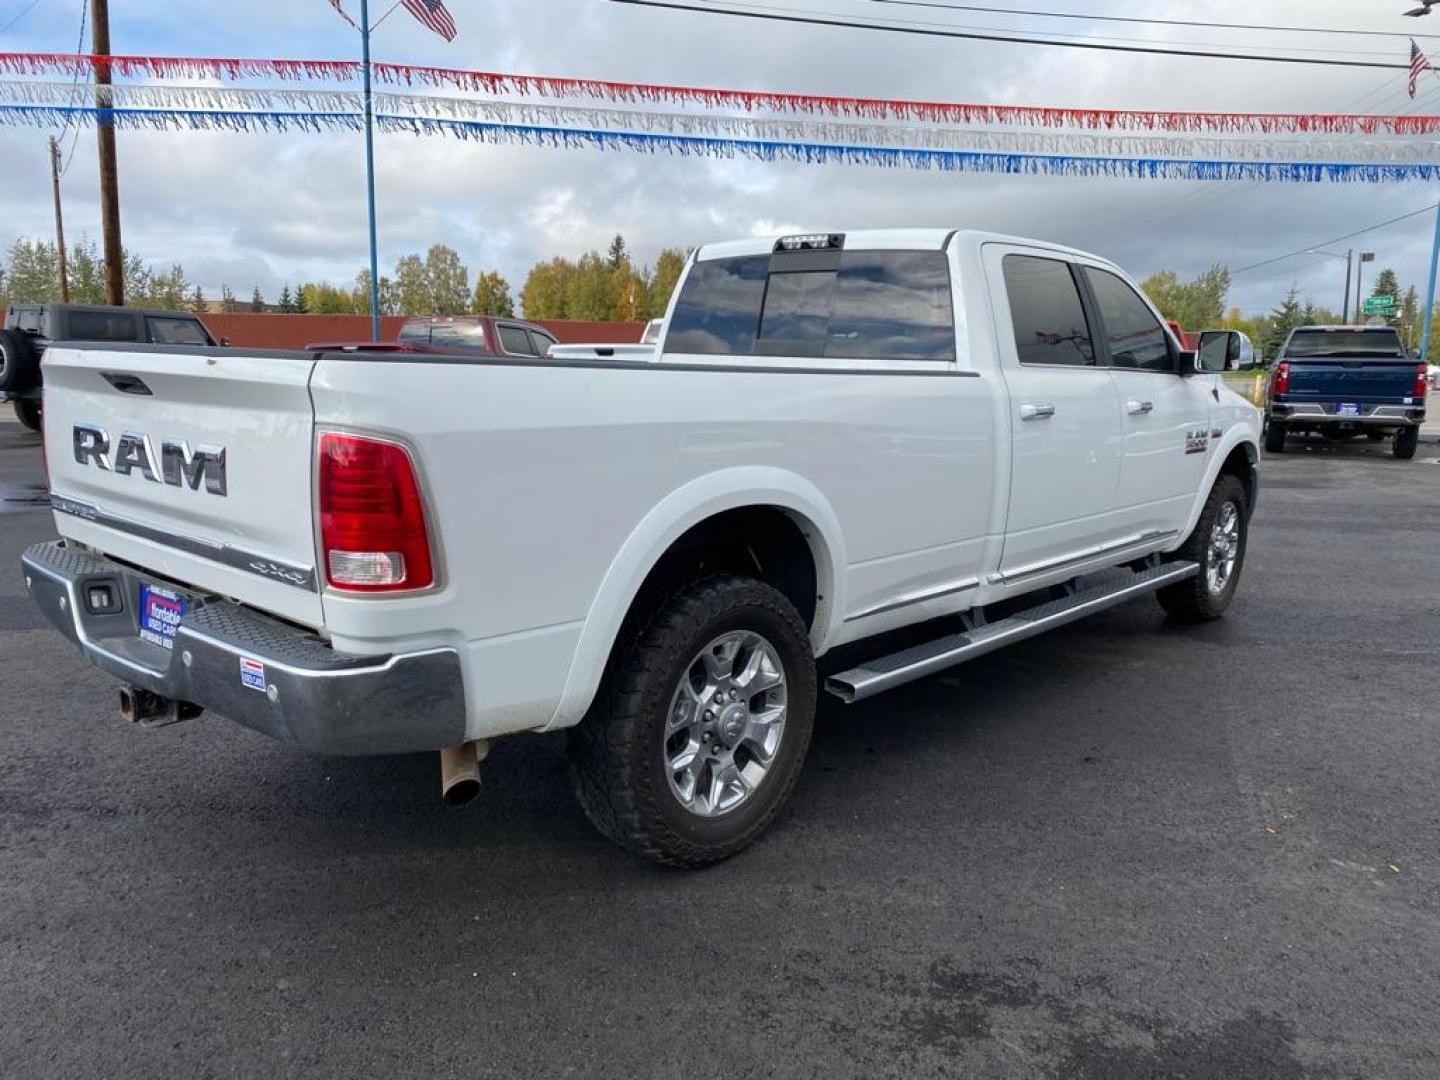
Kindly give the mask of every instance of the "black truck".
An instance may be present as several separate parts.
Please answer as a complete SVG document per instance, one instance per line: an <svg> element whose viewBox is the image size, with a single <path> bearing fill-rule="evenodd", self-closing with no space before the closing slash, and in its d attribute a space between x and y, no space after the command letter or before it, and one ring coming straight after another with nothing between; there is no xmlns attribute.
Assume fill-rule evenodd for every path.
<svg viewBox="0 0 1440 1080"><path fill-rule="evenodd" d="M1393 435L1393 456L1406 460L1414 456L1426 410L1427 367L1408 353L1396 328L1387 326L1309 326L1293 329L1280 351L1270 377L1266 407L1265 450L1270 453L1284 452L1288 436L1318 433L1330 441L1346 441L1362 434L1376 441Z"/></svg>
<svg viewBox="0 0 1440 1080"><path fill-rule="evenodd" d="M7 309L4 328L0 330L0 401L11 401L20 422L33 430L40 430L43 410L41 359L48 344L59 340L209 346L217 344L199 317L191 312L80 304L14 304Z"/></svg>

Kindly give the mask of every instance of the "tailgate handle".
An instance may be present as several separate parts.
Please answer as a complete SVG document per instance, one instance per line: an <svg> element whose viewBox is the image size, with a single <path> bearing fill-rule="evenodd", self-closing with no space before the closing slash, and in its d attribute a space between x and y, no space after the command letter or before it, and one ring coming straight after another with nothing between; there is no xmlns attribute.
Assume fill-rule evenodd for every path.
<svg viewBox="0 0 1440 1080"><path fill-rule="evenodd" d="M139 377L130 374L102 372L102 377L120 392L140 396L153 396L152 391Z"/></svg>

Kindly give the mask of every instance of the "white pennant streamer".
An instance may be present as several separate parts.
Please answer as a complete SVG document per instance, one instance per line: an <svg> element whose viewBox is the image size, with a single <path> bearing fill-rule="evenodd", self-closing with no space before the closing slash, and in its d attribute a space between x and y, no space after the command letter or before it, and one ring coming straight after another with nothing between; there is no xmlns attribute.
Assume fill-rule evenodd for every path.
<svg viewBox="0 0 1440 1080"><path fill-rule="evenodd" d="M825 144L1005 154L1132 158L1181 158L1209 160L1314 161L1398 163L1440 161L1440 142L1433 138L1328 140L1152 135L1098 134L1092 131L1024 131L795 119L763 119L751 117L549 105L441 96L381 93L375 96L376 110L400 120L409 117L464 121L491 125L683 136L776 143ZM265 89L149 84L102 87L104 104L113 108L268 114L271 125L285 124L281 113L358 114L363 106L358 92L285 89ZM68 83L0 81L0 100L31 105L74 105L75 87Z"/></svg>

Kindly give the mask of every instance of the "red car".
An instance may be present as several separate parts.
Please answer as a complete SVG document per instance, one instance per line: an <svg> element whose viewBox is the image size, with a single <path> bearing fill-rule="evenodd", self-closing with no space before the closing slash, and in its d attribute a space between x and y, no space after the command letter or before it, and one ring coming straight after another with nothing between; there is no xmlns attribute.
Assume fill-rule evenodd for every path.
<svg viewBox="0 0 1440 1080"><path fill-rule="evenodd" d="M492 355L496 356L545 357L557 341L550 333L539 326L518 320L481 316L459 316L406 320L395 342L312 343L306 349L313 351L401 352L416 353Z"/></svg>

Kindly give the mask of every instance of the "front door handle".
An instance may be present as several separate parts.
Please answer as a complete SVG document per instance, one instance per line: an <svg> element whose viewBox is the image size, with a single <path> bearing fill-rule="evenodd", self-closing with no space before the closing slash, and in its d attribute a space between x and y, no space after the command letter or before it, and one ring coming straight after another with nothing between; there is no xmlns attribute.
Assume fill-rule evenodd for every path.
<svg viewBox="0 0 1440 1080"><path fill-rule="evenodd" d="M1127 412L1131 415L1142 415L1151 413L1154 409L1154 403L1150 401L1131 400L1127 402Z"/></svg>
<svg viewBox="0 0 1440 1080"><path fill-rule="evenodd" d="M1023 404L1020 409L1020 417L1022 421L1026 421L1052 418L1057 410L1053 404Z"/></svg>

